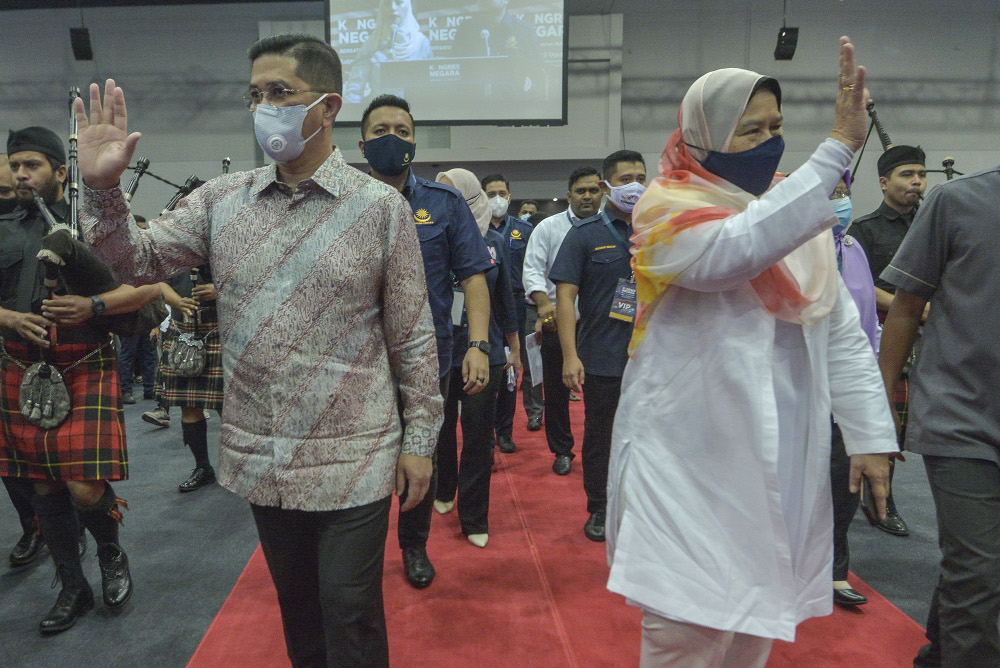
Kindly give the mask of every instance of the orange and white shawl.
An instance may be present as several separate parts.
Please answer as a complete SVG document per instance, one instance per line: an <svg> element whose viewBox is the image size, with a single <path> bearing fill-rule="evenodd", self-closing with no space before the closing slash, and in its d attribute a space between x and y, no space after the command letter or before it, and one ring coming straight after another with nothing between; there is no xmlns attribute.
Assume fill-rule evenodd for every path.
<svg viewBox="0 0 1000 668"><path fill-rule="evenodd" d="M761 75L735 67L708 73L695 82L684 97L679 114L679 127L671 136L662 154L659 166L661 176L653 180L633 211L633 266L637 284L637 317L628 352L633 353L642 340L646 326L659 298L677 277L703 255L721 232L725 220L744 211L756 197L706 170L699 163L707 154L701 149L726 151L739 120ZM751 285L767 310L779 319L802 324L813 324L827 315L838 298L832 232L824 231L751 280ZM782 179L776 176L772 186Z"/></svg>

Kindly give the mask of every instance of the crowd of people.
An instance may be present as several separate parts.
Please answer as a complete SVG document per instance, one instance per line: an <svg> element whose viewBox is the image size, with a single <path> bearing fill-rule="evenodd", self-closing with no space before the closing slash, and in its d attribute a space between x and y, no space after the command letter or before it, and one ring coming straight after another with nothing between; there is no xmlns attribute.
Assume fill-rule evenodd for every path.
<svg viewBox="0 0 1000 668"><path fill-rule="evenodd" d="M46 544L63 587L39 627L44 635L68 630L95 602L79 563L90 533L96 541L105 606L120 608L133 592L131 566L118 538L123 502L110 483L129 477L122 405L132 403L136 372L155 407L142 419L166 428L171 406L181 406L182 436L196 464L181 493L218 482L249 502L277 595L292 665L387 666L388 646L382 599L383 563L393 492L398 496L398 540L408 583L421 590L436 577L427 549L433 513L457 512L464 536L478 549L488 546L491 474L496 449L512 454L518 381L528 430L544 429L555 475L568 475L576 454L568 402L583 395L582 466L587 540L607 543L610 588L643 610L641 666L765 666L773 639L793 640L798 622L867 601L848 584L847 528L859 504L873 525L895 536L909 531L890 494L891 467L900 445L923 455L938 514L943 561L917 666L1000 665L997 505L1000 499L996 348L988 344L998 310L989 294L997 271L991 222L997 203L997 169L936 187L921 206L927 172L920 147L893 146L877 160L882 206L852 223L850 162L866 138L866 72L842 37L833 129L806 162L788 175L776 172L784 147L781 85L773 78L733 67L709 72L691 84L653 179L640 152L622 149L567 175L567 210L545 217L529 199L514 213L511 182L502 174L449 169L430 181L412 171L419 133L408 101L392 94L374 95L363 114L359 142L369 173L350 168L330 138L345 86L337 53L320 39L276 34L252 45L248 98L260 147L274 164L213 179L149 224L133 214L119 184L141 136L127 128L124 92L111 79L77 102L82 249L126 283L99 294L74 294L71 262L54 268L44 257L47 240L68 219L66 149L54 131L35 126L11 132L0 168L0 329L3 337L0 472L24 531L10 555L11 568L31 564ZM121 337L121 356L113 351L114 318L161 299L171 308L162 325ZM58 421L59 395L34 412L26 394L50 378L63 383L67 408ZM210 463L205 419L210 409L222 416L217 466ZM542 379L530 378L529 339L540 342Z"/></svg>

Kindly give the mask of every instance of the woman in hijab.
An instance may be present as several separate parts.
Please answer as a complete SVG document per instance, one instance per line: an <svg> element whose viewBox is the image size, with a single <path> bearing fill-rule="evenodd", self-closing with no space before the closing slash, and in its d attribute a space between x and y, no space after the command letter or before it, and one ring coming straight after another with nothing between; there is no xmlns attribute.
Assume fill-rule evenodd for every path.
<svg viewBox="0 0 1000 668"><path fill-rule="evenodd" d="M387 61L427 60L434 57L428 37L420 31L419 24L413 13L412 0L381 0L375 15L375 27L369 38L359 50L350 74L345 82L344 97L346 102L357 103L382 89L380 77L380 64Z"/></svg>
<svg viewBox="0 0 1000 668"><path fill-rule="evenodd" d="M485 273L491 299L489 334L489 357L490 369L488 385L480 392L470 395L463 392L462 373L452 373L452 384L447 396L444 419L438 443L438 480L435 507L439 513L446 514L454 505L457 488L459 518L463 532L471 543L484 548L488 540L488 514L490 485L494 454L493 429L498 391L507 378L506 370L513 366L519 374L521 367L517 320L510 269L510 259L503 237L490 226L491 208L476 176L470 171L461 168L439 173L436 180L459 190L469 204L495 265ZM455 359L459 367L469 345L468 327L464 310L454 322ZM460 463L457 454L456 426L461 401L462 454Z"/></svg>
<svg viewBox="0 0 1000 668"><path fill-rule="evenodd" d="M708 73L693 84L680 105L679 124L661 157L660 174L634 208L634 264L638 294L637 319L615 424L609 476L608 548L611 571L608 587L644 610L641 666L765 666L773 638L792 641L799 621L831 612L832 513L830 483L830 413L836 417L852 460L851 487L855 489L862 473L869 476L884 513L889 453L897 450L894 428L878 369L854 306L838 275L830 229L837 221L829 197L866 133L864 69L855 66L853 46L841 37L840 76L833 131L805 164L784 180L774 174L783 149L780 87L775 80L733 67Z"/></svg>

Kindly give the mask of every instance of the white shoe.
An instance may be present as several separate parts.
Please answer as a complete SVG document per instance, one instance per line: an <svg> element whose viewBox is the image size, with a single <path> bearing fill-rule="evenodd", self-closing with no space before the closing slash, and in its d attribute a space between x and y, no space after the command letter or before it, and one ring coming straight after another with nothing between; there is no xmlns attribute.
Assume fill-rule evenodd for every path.
<svg viewBox="0 0 1000 668"><path fill-rule="evenodd" d="M483 548L487 545L490 536L486 533L480 533L478 534L471 534L467 536L469 542L478 547Z"/></svg>
<svg viewBox="0 0 1000 668"><path fill-rule="evenodd" d="M434 503L434 508L438 513L443 515L449 513L453 508L455 503L454 501L446 502L435 500Z"/></svg>

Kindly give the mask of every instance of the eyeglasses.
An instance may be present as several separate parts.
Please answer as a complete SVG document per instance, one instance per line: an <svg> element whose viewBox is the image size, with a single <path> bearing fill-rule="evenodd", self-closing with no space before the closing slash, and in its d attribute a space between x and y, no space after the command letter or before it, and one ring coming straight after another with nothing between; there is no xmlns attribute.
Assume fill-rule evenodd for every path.
<svg viewBox="0 0 1000 668"><path fill-rule="evenodd" d="M246 93L241 98L248 108L264 103L275 106L286 101L288 97L292 96L299 93L313 93L321 96L324 93L318 91L302 90L298 90L282 87L284 86L276 85L267 90L263 91L251 89Z"/></svg>
<svg viewBox="0 0 1000 668"><path fill-rule="evenodd" d="M835 191L830 197L831 200L841 199L850 197L850 191Z"/></svg>

